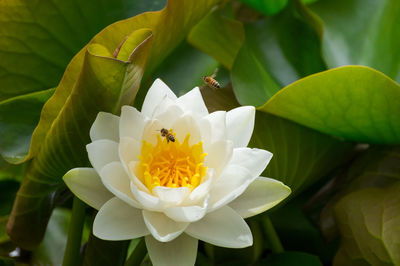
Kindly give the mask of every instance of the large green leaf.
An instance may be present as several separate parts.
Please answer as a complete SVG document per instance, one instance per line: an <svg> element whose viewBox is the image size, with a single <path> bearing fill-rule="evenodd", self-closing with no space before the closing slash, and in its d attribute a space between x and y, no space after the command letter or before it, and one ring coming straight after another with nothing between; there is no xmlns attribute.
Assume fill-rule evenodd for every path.
<svg viewBox="0 0 400 266"><path fill-rule="evenodd" d="M42 238L48 218L52 208L53 200L52 192L63 186L61 178L65 172L74 167L88 165L88 161L85 146L89 141L89 129L95 117L99 111L119 113L121 105L132 103L140 83L146 63L146 70L149 74L185 36L191 27L202 18L217 1L210 1L194 2L172 1L162 11L145 13L132 18L112 24L93 38L87 49L83 49L72 60L54 94L44 106L39 124L32 137L30 154L35 156L17 196L8 226L8 231L12 239L21 246L27 249L34 249ZM153 38L147 36L151 31ZM112 58L112 54L120 59Z"/></svg>
<svg viewBox="0 0 400 266"><path fill-rule="evenodd" d="M273 153L274 156L263 174L265 176L280 180L290 187L292 191L292 197L310 185L324 177L331 171L346 160L346 156L352 150L353 144L329 136L289 121L272 115L257 111L254 132L249 146L265 149Z"/></svg>
<svg viewBox="0 0 400 266"><path fill-rule="evenodd" d="M340 199L349 194L362 188L377 187L385 187L394 183L400 181L400 146L373 146L368 149L353 159L350 165L331 182L318 193L316 197L310 202L310 206L322 206L322 212L320 207L318 213L320 227L325 238L329 240L335 239L338 235L338 229L334 217L333 208Z"/></svg>
<svg viewBox="0 0 400 266"><path fill-rule="evenodd" d="M73 56L98 32L106 26L118 20L126 18L144 11L161 9L166 1L154 1L138 0L134 1L122 0L104 0L100 1L92 0L81 1L73 0L67 1L37 0L33 1L13 0L2 0L0 6L0 100L31 92L45 90L56 86L59 81L66 66Z"/></svg>
<svg viewBox="0 0 400 266"><path fill-rule="evenodd" d="M374 265L400 265L400 181L395 184L386 188L367 188L352 193L341 199L335 207L335 212L336 218L342 237L342 243L334 261L334 265Z"/></svg>
<svg viewBox="0 0 400 266"><path fill-rule="evenodd" d="M290 5L285 11L278 15L273 17L264 19L255 23L246 26L246 39L235 60L232 70L232 80L235 93L240 103L244 105L252 105L259 106L263 104L277 92L281 88L303 77L326 69L320 55L320 43L317 34L305 21L308 20L298 5Z"/></svg>
<svg viewBox="0 0 400 266"><path fill-rule="evenodd" d="M400 83L400 53L397 51L400 46L400 16L398 15L400 10L400 2L397 0L326 0L324 1L319 1L309 7L322 19L324 29L323 40L323 54L330 68L340 66L352 64L366 65L378 69Z"/></svg>
<svg viewBox="0 0 400 266"><path fill-rule="evenodd" d="M188 36L188 42L199 49L212 56L226 68L231 69L235 58L244 40L244 30L241 22L223 16L221 10L215 10L207 16L194 27Z"/></svg>
<svg viewBox="0 0 400 266"><path fill-rule="evenodd" d="M17 165L10 164L7 162L0 156L0 181L5 180L13 180L20 181L22 180L26 170L28 163Z"/></svg>
<svg viewBox="0 0 400 266"><path fill-rule="evenodd" d="M55 89L50 89L48 90L40 91L8 99L0 103L0 135L2 136L0 139L0 150L1 156L10 162L17 162L24 158L28 152L32 133L39 120L41 110L43 105L53 93Z"/></svg>
<svg viewBox="0 0 400 266"><path fill-rule="evenodd" d="M301 124L326 133L354 141L376 143L400 143L400 85L381 73L371 68L359 66L346 66L312 75L296 82L284 88L259 109L294 121Z"/></svg>

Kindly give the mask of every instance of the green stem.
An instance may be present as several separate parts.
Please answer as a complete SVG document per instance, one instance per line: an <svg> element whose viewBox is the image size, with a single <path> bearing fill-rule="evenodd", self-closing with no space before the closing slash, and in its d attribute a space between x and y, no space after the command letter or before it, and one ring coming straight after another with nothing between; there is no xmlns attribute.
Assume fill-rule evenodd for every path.
<svg viewBox="0 0 400 266"><path fill-rule="evenodd" d="M266 217L263 217L263 221L262 223L264 231L265 231L266 237L271 246L273 253L280 253L284 252L284 249L280 241L279 237L276 232L274 227L269 217L268 216L264 216Z"/></svg>
<svg viewBox="0 0 400 266"><path fill-rule="evenodd" d="M63 261L63 266L74 266L79 265L80 257L80 253L82 234L84 224L85 216L85 211L86 205L80 200L76 197L74 197L73 202L72 213L67 242L66 248Z"/></svg>
<svg viewBox="0 0 400 266"><path fill-rule="evenodd" d="M125 264L125 266L139 266L143 260L147 253L147 249L146 247L144 238L142 238L139 242L135 248L132 252Z"/></svg>

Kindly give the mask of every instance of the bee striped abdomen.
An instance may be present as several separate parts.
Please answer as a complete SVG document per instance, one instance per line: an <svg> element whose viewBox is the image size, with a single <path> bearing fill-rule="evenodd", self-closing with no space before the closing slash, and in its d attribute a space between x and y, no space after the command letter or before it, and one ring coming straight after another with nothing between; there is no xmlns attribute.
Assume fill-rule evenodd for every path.
<svg viewBox="0 0 400 266"><path fill-rule="evenodd" d="M213 78L209 76L205 76L207 77L203 77L204 82L210 87L213 88L220 88L220 84Z"/></svg>

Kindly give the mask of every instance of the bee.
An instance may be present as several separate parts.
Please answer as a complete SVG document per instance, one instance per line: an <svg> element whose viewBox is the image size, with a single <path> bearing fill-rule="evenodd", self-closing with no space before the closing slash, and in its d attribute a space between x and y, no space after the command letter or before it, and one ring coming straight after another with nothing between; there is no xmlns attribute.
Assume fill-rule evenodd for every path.
<svg viewBox="0 0 400 266"><path fill-rule="evenodd" d="M167 141L168 144L170 142L168 141L175 142L175 138L171 132L173 131L171 129L170 131L164 128L163 128L160 130L161 134L162 137L166 137Z"/></svg>
<svg viewBox="0 0 400 266"><path fill-rule="evenodd" d="M218 70L218 67L211 76L203 76L203 80L205 84L211 88L216 89L220 88L221 87L218 81L214 79Z"/></svg>

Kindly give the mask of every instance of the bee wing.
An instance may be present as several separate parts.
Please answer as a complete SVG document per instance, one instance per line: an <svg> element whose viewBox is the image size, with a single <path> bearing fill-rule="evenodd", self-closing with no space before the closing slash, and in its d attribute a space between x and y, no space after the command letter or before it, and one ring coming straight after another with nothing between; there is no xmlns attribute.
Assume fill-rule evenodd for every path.
<svg viewBox="0 0 400 266"><path fill-rule="evenodd" d="M219 69L217 68L216 68L211 76L213 78L215 78Z"/></svg>

